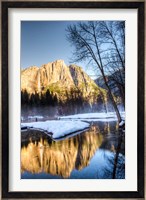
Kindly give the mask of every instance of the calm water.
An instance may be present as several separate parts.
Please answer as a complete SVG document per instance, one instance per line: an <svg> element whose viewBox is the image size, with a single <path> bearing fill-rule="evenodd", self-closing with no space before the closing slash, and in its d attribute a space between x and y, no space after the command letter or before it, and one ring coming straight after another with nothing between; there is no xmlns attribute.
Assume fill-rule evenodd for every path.
<svg viewBox="0 0 146 200"><path fill-rule="evenodd" d="M125 179L125 145L124 136L118 131L116 122L93 122L89 130L71 137L64 138L63 140L54 141L46 135L38 131L31 130L26 132L22 132L21 153L21 178L26 179L58 179L62 178L71 179L114 179L112 178L121 179Z"/></svg>

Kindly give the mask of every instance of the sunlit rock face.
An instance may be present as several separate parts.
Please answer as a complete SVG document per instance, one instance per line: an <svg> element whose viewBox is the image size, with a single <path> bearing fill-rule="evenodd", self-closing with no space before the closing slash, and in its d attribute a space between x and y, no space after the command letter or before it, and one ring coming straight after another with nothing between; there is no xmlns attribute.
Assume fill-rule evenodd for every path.
<svg viewBox="0 0 146 200"><path fill-rule="evenodd" d="M73 80L70 73L69 69L65 64L63 60L57 60L57 61L42 65L40 68L35 66L34 67L30 67L26 69L21 72L21 88L22 90L26 89L28 91L35 92L39 92L41 91L48 86L52 84L60 82L61 85L59 86L63 86L68 88L69 86L73 86Z"/></svg>
<svg viewBox="0 0 146 200"><path fill-rule="evenodd" d="M81 67L74 65L67 66L64 62L63 60L57 60L57 61L46 64L45 64L40 67L33 66L21 71L21 89L22 91L27 90L28 93L38 93L42 92L43 93L47 91L47 89L49 89L51 93L56 94L58 98L65 101L68 98L76 95L81 96L88 101L92 103L92 102L97 101L97 97L99 96L105 98L107 97L107 91L97 86L93 80L83 71Z"/></svg>
<svg viewBox="0 0 146 200"><path fill-rule="evenodd" d="M50 63L47 64L42 66L41 67L38 71L38 76L40 73L40 82L41 88L56 83L61 84L59 85L68 88L74 85L73 82L73 80L70 73L69 69L65 64L63 60L57 60L57 61ZM39 77L38 80L39 82Z"/></svg>
<svg viewBox="0 0 146 200"><path fill-rule="evenodd" d="M21 170L22 172L27 171L33 173L38 173L43 172L48 173L53 175L57 175L63 178L68 178L73 170L74 169L80 170L89 165L91 159L101 144L103 139L101 135L97 132L96 128L92 128L88 133L75 136L66 140L59 141L57 142L53 141L50 143L47 139L43 139L38 142L29 142L28 145L22 147L21 150Z"/></svg>
<svg viewBox="0 0 146 200"><path fill-rule="evenodd" d="M36 66L33 66L29 67L29 70L26 69L21 71L21 90L26 89L27 89L28 94L29 93L33 93L37 88L37 84L36 81L38 78L38 69L40 69Z"/></svg>

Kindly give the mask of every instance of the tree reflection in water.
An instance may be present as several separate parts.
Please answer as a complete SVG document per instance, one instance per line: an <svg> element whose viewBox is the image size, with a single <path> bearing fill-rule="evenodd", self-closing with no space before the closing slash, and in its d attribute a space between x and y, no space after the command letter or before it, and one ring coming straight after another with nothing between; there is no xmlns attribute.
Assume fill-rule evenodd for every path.
<svg viewBox="0 0 146 200"><path fill-rule="evenodd" d="M103 132L101 132L99 126L92 125L90 130L80 134L64 140L58 141L53 141L49 138L42 135L40 138L37 131L33 131L29 136L32 135L31 139L26 138L22 140L21 155L21 169L22 175L26 173L37 174L45 173L46 174L50 174L55 177L56 176L62 178L85 178L90 177L90 171L95 171L96 177L93 178L109 178L108 172L112 170L116 171L113 166L118 166L118 159L115 159L117 140L110 142L110 139L107 139L104 135L107 124L105 122ZM106 164L102 166L102 171L104 172L104 176L100 172L99 162L100 164L99 152L101 152L99 149L104 149L105 158L104 161ZM107 170L106 165L110 160L111 165L110 170ZM82 174L87 171L88 175L78 176L78 173ZM106 156L109 154L105 154L106 150L110 152L110 156ZM110 177L111 178L118 178L116 177ZM118 155L121 151L120 149ZM109 124L108 129L109 131Z"/></svg>
<svg viewBox="0 0 146 200"><path fill-rule="evenodd" d="M98 174L97 173L98 178L118 179L124 179L125 177L125 148L124 146L125 142L123 136L115 137L113 134L107 142L106 138L101 147L102 151L103 149L104 160L106 160L106 165L102 168L103 172ZM114 152L109 154L110 153L108 151L107 153L107 149L111 151L110 152Z"/></svg>

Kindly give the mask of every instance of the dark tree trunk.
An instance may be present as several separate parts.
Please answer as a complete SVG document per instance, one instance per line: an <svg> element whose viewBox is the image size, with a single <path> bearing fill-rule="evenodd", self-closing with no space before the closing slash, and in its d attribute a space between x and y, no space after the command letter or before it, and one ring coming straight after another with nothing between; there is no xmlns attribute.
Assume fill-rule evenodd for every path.
<svg viewBox="0 0 146 200"><path fill-rule="evenodd" d="M121 95L123 103L124 109L125 107L125 88L122 86L120 86Z"/></svg>
<svg viewBox="0 0 146 200"><path fill-rule="evenodd" d="M118 140L118 145L116 151L114 162L114 165L112 178L115 179L116 177L116 173L118 162L119 155L121 148L122 141L122 137L120 136Z"/></svg>
<svg viewBox="0 0 146 200"><path fill-rule="evenodd" d="M102 75L106 86L109 93L110 99L111 101L117 116L119 122L123 121L122 120L118 109L112 94L111 91L111 90L108 84L105 76L103 71L102 70Z"/></svg>

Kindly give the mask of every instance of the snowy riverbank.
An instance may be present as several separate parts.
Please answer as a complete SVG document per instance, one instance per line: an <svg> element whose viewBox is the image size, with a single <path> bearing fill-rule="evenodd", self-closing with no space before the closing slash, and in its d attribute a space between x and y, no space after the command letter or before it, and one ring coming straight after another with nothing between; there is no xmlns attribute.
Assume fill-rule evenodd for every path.
<svg viewBox="0 0 146 200"><path fill-rule="evenodd" d="M65 116L58 117L58 120L53 120L39 121L33 122L21 123L21 129L25 131L28 129L34 129L42 131L49 135L51 135L53 139L61 138L70 134L77 133L81 132L89 128L90 126L89 122L98 121L104 122L108 122L117 121L117 118L115 113L114 112L111 112L107 113L90 113L80 114ZM124 120L125 118L125 112L121 112L121 115ZM36 116L32 116L36 118L38 117Z"/></svg>
<svg viewBox="0 0 146 200"><path fill-rule="evenodd" d="M55 139L66 136L67 135L84 130L90 127L90 124L85 122L79 121L74 122L74 121L52 120L48 121L40 122L22 123L21 124L21 128L25 128L26 126L26 130L28 128L35 129L43 131L49 135L52 135L52 138Z"/></svg>
<svg viewBox="0 0 146 200"><path fill-rule="evenodd" d="M82 121L82 120L87 121L117 121L117 117L115 112L111 112L105 113L101 112L103 113L89 113L81 114L71 115L59 117L59 119L70 119L74 120L78 119ZM122 119L125 119L125 112L121 112L120 114L121 114Z"/></svg>

